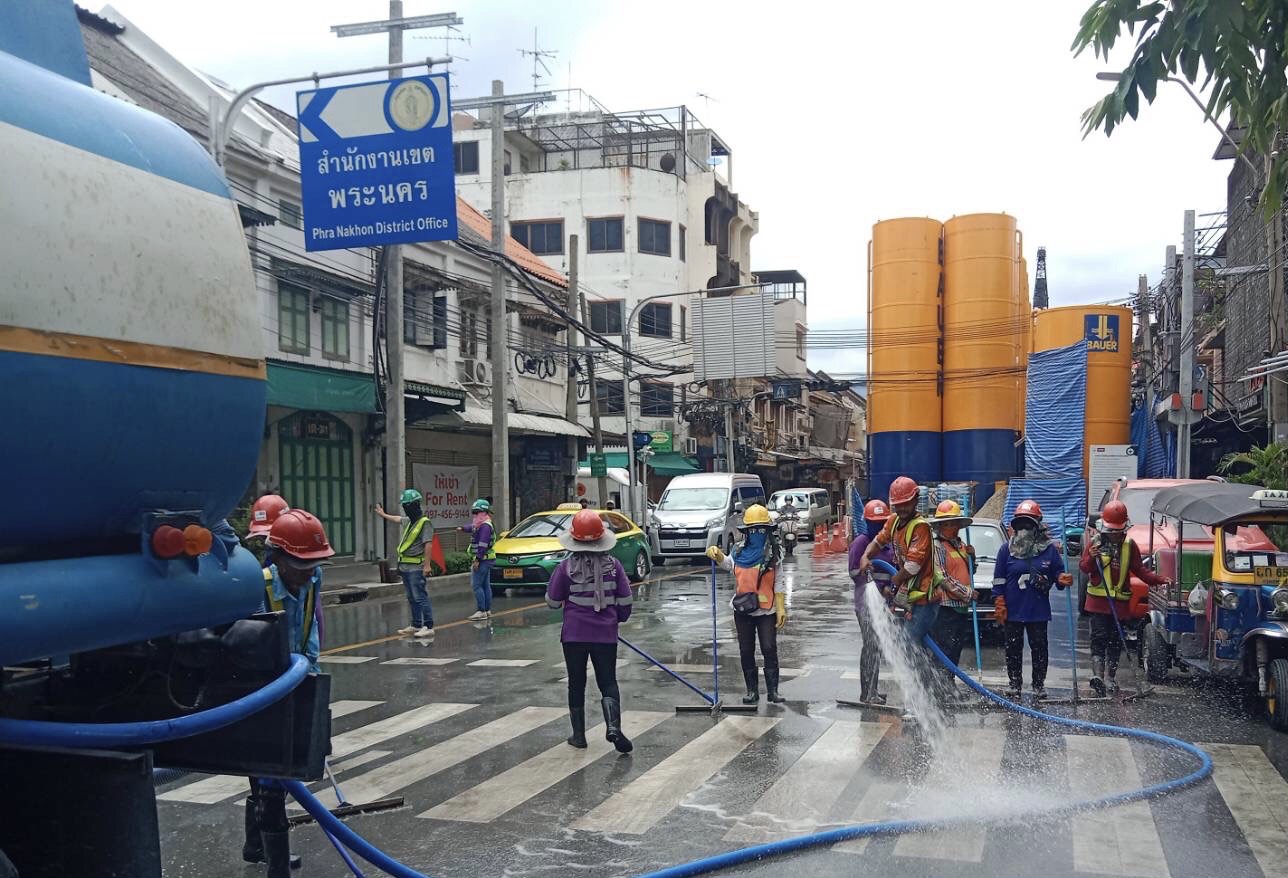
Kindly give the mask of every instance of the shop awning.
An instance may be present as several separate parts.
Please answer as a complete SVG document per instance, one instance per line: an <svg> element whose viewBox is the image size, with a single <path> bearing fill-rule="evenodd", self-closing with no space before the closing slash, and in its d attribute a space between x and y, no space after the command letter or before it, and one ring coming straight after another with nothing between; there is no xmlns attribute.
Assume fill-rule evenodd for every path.
<svg viewBox="0 0 1288 878"><path fill-rule="evenodd" d="M410 399L416 399L457 410L462 412L466 406L466 395L463 390L409 380L404 382L404 394Z"/></svg>
<svg viewBox="0 0 1288 878"><path fill-rule="evenodd" d="M377 413L375 386L371 375L298 365L269 362L267 366L268 404L298 409L336 412Z"/></svg>
<svg viewBox="0 0 1288 878"><path fill-rule="evenodd" d="M510 431L517 434L565 435L581 438L589 438L589 433L585 428L561 418L552 416L510 412L507 416L507 426ZM491 410L476 406L467 405L463 411L434 416L425 420L427 425L460 429L467 428L492 427L492 415Z"/></svg>
<svg viewBox="0 0 1288 878"><path fill-rule="evenodd" d="M662 452L653 454L648 460L648 466L651 471L659 475L671 476L692 473L701 471L695 462L681 454L676 452ZM605 452L606 466L610 468L628 468L628 455L624 452ZM589 461L581 461L579 467L589 467Z"/></svg>

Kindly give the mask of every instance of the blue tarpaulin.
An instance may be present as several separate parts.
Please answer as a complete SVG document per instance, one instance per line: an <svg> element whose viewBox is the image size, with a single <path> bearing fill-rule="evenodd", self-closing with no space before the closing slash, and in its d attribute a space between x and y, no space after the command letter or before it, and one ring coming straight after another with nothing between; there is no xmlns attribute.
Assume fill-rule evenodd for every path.
<svg viewBox="0 0 1288 878"><path fill-rule="evenodd" d="M1174 440L1170 433L1166 439L1161 435L1156 421L1153 416L1153 410L1156 399L1152 397L1148 405L1143 404L1131 413L1131 440L1136 449L1138 460L1138 473L1140 478L1167 478L1174 477L1175 468ZM1169 445L1174 447L1169 452Z"/></svg>
<svg viewBox="0 0 1288 878"><path fill-rule="evenodd" d="M1055 478L1081 475L1083 463L1087 360L1086 342L1080 341L1067 347L1034 353L1030 356L1027 377L1025 456L1025 475L1030 478Z"/></svg>
<svg viewBox="0 0 1288 878"><path fill-rule="evenodd" d="M1053 535L1062 538L1058 531L1062 521L1066 527L1084 524L1086 517L1086 499L1087 489L1085 481L1080 476L1048 479L1013 479L1009 484L1003 521L1009 522L1016 506L1025 499L1036 500L1043 511L1043 518Z"/></svg>

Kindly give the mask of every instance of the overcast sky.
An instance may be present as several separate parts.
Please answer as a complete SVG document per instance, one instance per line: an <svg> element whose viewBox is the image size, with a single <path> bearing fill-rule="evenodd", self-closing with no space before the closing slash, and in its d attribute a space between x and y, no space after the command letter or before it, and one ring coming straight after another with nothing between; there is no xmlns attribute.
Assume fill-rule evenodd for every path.
<svg viewBox="0 0 1288 878"><path fill-rule="evenodd" d="M1179 244L1184 210L1223 210L1229 163L1211 160L1219 136L1178 86L1161 85L1157 101L1107 139L1100 132L1082 140L1079 115L1109 86L1093 77L1107 66L1068 51L1087 0L924 0L920 2L684 2L653 0L648 3L405 0L405 15L455 11L471 43L454 42L456 96L484 95L497 77L513 92L531 89L532 62L516 50L531 47L536 26L541 48L558 51L543 87L583 89L614 110L687 104L734 149L734 189L761 217L751 268L798 268L810 282L810 325L818 329L863 325L866 254L872 224L879 219L1002 211L1017 215L1032 273L1037 245L1047 246L1052 305L1105 301L1131 294L1141 272L1157 283L1166 245ZM384 63L388 44L382 35L336 39L329 25L387 17L388 5L378 0L225 0L216 4L169 0L114 0L113 6L181 60L236 85L321 70ZM443 38L408 33L405 56L444 54ZM863 370L850 354L811 354L810 365L850 373ZM274 102L291 110L290 92L274 93Z"/></svg>

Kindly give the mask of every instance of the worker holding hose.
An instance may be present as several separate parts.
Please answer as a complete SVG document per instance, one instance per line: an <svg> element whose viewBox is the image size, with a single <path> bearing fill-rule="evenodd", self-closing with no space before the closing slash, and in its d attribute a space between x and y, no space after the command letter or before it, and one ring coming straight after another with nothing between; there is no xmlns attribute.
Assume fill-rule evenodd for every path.
<svg viewBox="0 0 1288 878"><path fill-rule="evenodd" d="M1034 698L1046 698L1045 681L1048 665L1048 628L1051 617L1050 591L1052 584L1061 589L1068 587L1061 553L1043 523L1043 513L1038 503L1030 498L1018 503L1010 523L1011 537L999 549L995 564L993 586L995 618L1004 628L1007 673L1009 681L1007 696L1016 699L1022 694L1024 641L1027 635L1031 659L1031 684Z"/></svg>
<svg viewBox="0 0 1288 878"><path fill-rule="evenodd" d="M1092 664L1091 688L1101 697L1119 690L1116 675L1123 645L1120 620L1126 620L1131 595L1130 579L1133 575L1150 586L1168 585L1170 581L1144 567L1140 548L1125 534L1129 525L1127 508L1121 501L1113 500L1106 504L1101 513L1099 529L1085 549L1079 567L1089 578L1086 594L1086 610L1089 615Z"/></svg>
<svg viewBox="0 0 1288 878"><path fill-rule="evenodd" d="M741 664L747 689L743 704L755 704L760 700L754 647L758 639L762 655L768 703L783 703L787 699L778 692L780 673L777 646L777 632L787 621L785 594L781 591L775 574L784 554L777 538L778 531L765 506L755 503L745 509L739 528L742 538L729 556L716 546L708 547L706 554L716 564L733 573L735 578L735 593L731 601L739 647Z"/></svg>
<svg viewBox="0 0 1288 878"><path fill-rule="evenodd" d="M889 503L894 513L864 552L858 570L865 573L878 553L887 547L893 547L898 570L890 582L894 592L892 607L897 617L909 623L906 632L913 644L921 644L924 637L933 627L938 614L940 597L936 588L932 533L929 523L917 513L919 487L911 477L901 476L892 481L889 491Z"/></svg>
<svg viewBox="0 0 1288 878"><path fill-rule="evenodd" d="M974 548L961 540L960 531L972 523L972 519L964 515L959 504L953 500L944 500L938 506L931 524L935 534L934 551L936 565L943 574L939 586L941 597L940 610L931 636L954 665L959 664L961 654L967 641L972 638L971 605L977 598L971 573ZM945 667L943 689L946 696L955 688L956 676Z"/></svg>
<svg viewBox="0 0 1288 878"><path fill-rule="evenodd" d="M303 510L293 509L279 513L266 538L268 566L264 569L265 589L261 612L283 612L291 651L308 659L312 673L317 673L320 645L315 609L320 602L320 568L334 553L321 522L313 515ZM267 864L267 878L283 878L301 865L301 858L290 855L289 828L285 805L285 791L275 780L252 777L245 809L245 839L242 855L246 862Z"/></svg>
<svg viewBox="0 0 1288 878"><path fill-rule="evenodd" d="M886 704L887 696L879 691L880 650L879 641L865 604L865 591L875 586L887 603L893 595L890 575L870 566L861 570L861 563L867 548L881 531L892 514L884 500L874 499L864 505L863 516L865 528L852 542L849 549L849 573L854 583L854 606L861 633L860 674L860 703ZM893 550L888 546L875 555L873 559L896 565Z"/></svg>

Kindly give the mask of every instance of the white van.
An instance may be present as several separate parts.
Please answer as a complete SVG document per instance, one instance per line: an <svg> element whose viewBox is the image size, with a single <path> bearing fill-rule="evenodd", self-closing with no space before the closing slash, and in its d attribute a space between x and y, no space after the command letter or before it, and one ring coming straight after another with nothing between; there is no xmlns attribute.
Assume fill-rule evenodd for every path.
<svg viewBox="0 0 1288 878"><path fill-rule="evenodd" d="M585 497L593 508L604 508L604 503L612 501L619 510L625 508L623 501L628 483L628 473L625 468L607 467L606 486L609 496L603 499L598 496L598 478L591 475L590 467L582 467L578 469L576 490L578 501Z"/></svg>
<svg viewBox="0 0 1288 878"><path fill-rule="evenodd" d="M677 476L670 481L653 513L649 536L654 563L659 564L670 558L698 558L703 556L708 546L715 545L727 550L737 542L737 526L740 522L743 509L757 503L765 505L766 494L759 477L752 474L702 473Z"/></svg>
<svg viewBox="0 0 1288 878"><path fill-rule="evenodd" d="M807 488L801 487L777 491L771 496L769 502L769 510L779 512L789 496L797 513L797 529L798 539L813 540L816 527L822 525L830 527L836 517L829 492L821 488Z"/></svg>

